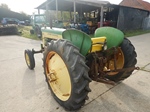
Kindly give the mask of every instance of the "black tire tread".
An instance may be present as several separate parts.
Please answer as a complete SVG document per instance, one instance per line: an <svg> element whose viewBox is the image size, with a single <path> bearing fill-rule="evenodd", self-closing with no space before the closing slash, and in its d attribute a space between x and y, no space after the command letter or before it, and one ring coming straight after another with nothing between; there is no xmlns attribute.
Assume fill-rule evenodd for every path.
<svg viewBox="0 0 150 112"><path fill-rule="evenodd" d="M132 44L131 41L126 38L124 38L124 39L121 45L120 45L122 52L123 52L125 61L123 69L124 68L135 67L135 66L137 62L136 56L137 58L137 53L135 52L135 48ZM133 71L128 72L124 71L126 72L120 72L117 74L113 76L107 76L107 78L116 82L122 81L123 80L127 78L131 75Z"/></svg>
<svg viewBox="0 0 150 112"><path fill-rule="evenodd" d="M88 96L87 96L89 91L91 91L89 87L89 83L91 80L89 76L88 75L88 71L89 69L84 62L85 62L85 57L83 56L79 53L79 49L77 48L69 41L61 39L57 40L52 40L52 41L47 47L47 48L44 53L44 62L43 60L44 68L44 72L45 70L46 63L45 63L47 55L49 52L54 51L63 59L68 69L70 76L72 87L71 95L69 99L66 101L62 101L59 99L57 97L53 92L51 89L50 85L49 85L47 77L46 78L47 83L56 101L67 110L77 110L83 106ZM45 75L46 77L46 73L45 71Z"/></svg>
<svg viewBox="0 0 150 112"><path fill-rule="evenodd" d="M25 60L27 65L29 69L33 70L35 67L35 62L34 55L31 50L28 49L24 51L24 57L26 53L28 54L30 62L30 66L28 65L26 60Z"/></svg>

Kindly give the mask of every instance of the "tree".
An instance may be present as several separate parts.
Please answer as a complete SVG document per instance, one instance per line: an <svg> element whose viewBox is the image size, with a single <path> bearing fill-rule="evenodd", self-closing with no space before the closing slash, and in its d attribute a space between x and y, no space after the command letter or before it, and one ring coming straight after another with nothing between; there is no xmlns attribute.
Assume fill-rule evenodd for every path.
<svg viewBox="0 0 150 112"><path fill-rule="evenodd" d="M30 18L30 16L24 12L22 11L20 11L21 16L22 14L23 19L21 20L25 20L25 19L29 20Z"/></svg>
<svg viewBox="0 0 150 112"><path fill-rule="evenodd" d="M22 11L19 13L25 16L27 16L29 15Z"/></svg>
<svg viewBox="0 0 150 112"><path fill-rule="evenodd" d="M5 9L10 10L10 9L7 4L2 3L0 6L0 8L1 8Z"/></svg>

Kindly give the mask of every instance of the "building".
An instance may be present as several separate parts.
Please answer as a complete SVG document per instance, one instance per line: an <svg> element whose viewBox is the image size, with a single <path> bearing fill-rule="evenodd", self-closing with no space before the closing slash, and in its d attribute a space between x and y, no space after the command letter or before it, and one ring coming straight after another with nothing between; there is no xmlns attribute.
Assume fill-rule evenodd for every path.
<svg viewBox="0 0 150 112"><path fill-rule="evenodd" d="M124 0L118 5L123 6L125 6L139 9L150 11L150 3L142 0Z"/></svg>
<svg viewBox="0 0 150 112"><path fill-rule="evenodd" d="M129 23L131 24L127 24L123 25L124 27L128 29L132 28L133 26L136 29L150 29L150 3L147 2L142 0L123 0L120 4L120 6L127 7L131 8L130 9L130 10L125 8L121 9L120 16L121 14L120 19L123 20L123 18L127 18L124 16L126 16L129 18L124 20L126 21L122 21L123 24L125 23ZM123 14L123 11L121 10L124 10L124 13L127 12L127 9L129 13ZM122 27L122 25L120 26L117 27Z"/></svg>
<svg viewBox="0 0 150 112"><path fill-rule="evenodd" d="M150 8L146 3L141 0L124 0L118 5L110 4L110 3L106 1L102 1L94 0L96 1L86 0L77 0L79 1L71 0L48 0L36 8L39 10L42 9L55 10L57 14L58 11L65 11L74 12L74 23L78 22L75 20L77 19L75 15L78 13L80 17L84 15L85 13L90 14L86 12L92 12L94 16L96 13L97 15L96 17L95 15L92 21L100 22L100 26L104 25L104 26L106 25L110 25L110 23L112 27L115 27L123 31L130 30L141 29L143 28L143 24L145 24L145 18L147 18L149 14L149 8ZM142 1L141 3L137 2L135 1ZM85 16L86 18L87 20L87 16Z"/></svg>

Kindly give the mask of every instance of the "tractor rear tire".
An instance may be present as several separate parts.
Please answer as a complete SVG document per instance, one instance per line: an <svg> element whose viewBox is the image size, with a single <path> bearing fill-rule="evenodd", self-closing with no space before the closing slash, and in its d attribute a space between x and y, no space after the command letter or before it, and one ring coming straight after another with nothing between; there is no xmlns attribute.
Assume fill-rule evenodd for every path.
<svg viewBox="0 0 150 112"><path fill-rule="evenodd" d="M80 109L84 104L86 99L88 98L87 94L91 91L89 87L89 83L91 80L88 75L89 68L86 66L85 61L85 57L79 53L79 49L77 48L69 41L61 39L57 40L58 41L52 40L52 41L48 43L47 47L44 53L43 63L44 65L44 72L48 86L51 91L54 98L57 102L67 110L69 110L71 111Z"/></svg>
<svg viewBox="0 0 150 112"><path fill-rule="evenodd" d="M34 69L35 65L35 62L34 55L31 50L27 50L29 49L25 50L24 54L26 63L29 69L32 69L30 70Z"/></svg>
<svg viewBox="0 0 150 112"><path fill-rule="evenodd" d="M122 51L124 55L124 67L123 68L135 67L135 66L137 62L136 58L137 56L136 51L135 53L135 48L130 41L131 40L129 40L126 38L125 37L121 45L120 46ZM113 81L118 82L123 80L127 78L132 74L133 70L129 72L124 71L126 72L119 72L118 74L114 75L107 75L107 78Z"/></svg>

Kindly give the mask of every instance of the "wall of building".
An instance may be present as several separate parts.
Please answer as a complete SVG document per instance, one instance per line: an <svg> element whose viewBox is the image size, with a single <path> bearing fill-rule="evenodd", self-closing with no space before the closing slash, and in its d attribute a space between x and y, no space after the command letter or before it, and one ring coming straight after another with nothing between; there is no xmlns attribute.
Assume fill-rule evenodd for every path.
<svg viewBox="0 0 150 112"><path fill-rule="evenodd" d="M141 10L133 8L125 7L120 7L118 19L117 26L117 28L124 31L129 30L142 29L142 26L145 18L148 17L148 11Z"/></svg>
<svg viewBox="0 0 150 112"><path fill-rule="evenodd" d="M145 18L142 26L144 30L149 30L150 28L150 14L149 17L147 17Z"/></svg>

